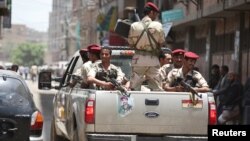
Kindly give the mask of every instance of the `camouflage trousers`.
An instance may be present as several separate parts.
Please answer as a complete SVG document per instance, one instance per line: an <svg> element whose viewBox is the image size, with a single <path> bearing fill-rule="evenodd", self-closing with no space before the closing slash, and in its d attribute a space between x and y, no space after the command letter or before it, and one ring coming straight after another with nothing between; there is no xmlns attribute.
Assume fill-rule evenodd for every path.
<svg viewBox="0 0 250 141"><path fill-rule="evenodd" d="M148 83L149 89L153 91L163 91L162 86L162 78L160 72L160 66L141 66L135 66L133 67L132 68L132 75L130 81L130 86L132 90L140 91L141 90L141 86L144 80L145 82L145 79Z"/></svg>

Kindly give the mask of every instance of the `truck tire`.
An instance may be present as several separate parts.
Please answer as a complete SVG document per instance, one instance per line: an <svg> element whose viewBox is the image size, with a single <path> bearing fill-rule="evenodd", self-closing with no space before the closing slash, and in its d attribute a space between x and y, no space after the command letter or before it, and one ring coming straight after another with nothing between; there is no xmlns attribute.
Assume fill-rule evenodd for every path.
<svg viewBox="0 0 250 141"><path fill-rule="evenodd" d="M50 140L51 141L67 141L65 138L61 137L56 134L55 123L55 121L53 117L51 124Z"/></svg>

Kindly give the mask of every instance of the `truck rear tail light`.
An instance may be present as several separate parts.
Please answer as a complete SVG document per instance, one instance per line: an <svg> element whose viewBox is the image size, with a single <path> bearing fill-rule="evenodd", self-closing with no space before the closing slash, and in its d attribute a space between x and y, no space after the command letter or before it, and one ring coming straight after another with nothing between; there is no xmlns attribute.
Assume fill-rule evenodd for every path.
<svg viewBox="0 0 250 141"><path fill-rule="evenodd" d="M85 108L85 122L89 124L94 124L95 120L94 121L95 116L95 112L94 114L95 110L94 112L95 106L95 101L93 100L87 100Z"/></svg>
<svg viewBox="0 0 250 141"><path fill-rule="evenodd" d="M217 123L217 117L216 106L214 102L209 102L209 125L216 125Z"/></svg>
<svg viewBox="0 0 250 141"><path fill-rule="evenodd" d="M41 113L42 112L37 111L33 113L31 119L31 130L38 130L42 129L43 125L43 117Z"/></svg>

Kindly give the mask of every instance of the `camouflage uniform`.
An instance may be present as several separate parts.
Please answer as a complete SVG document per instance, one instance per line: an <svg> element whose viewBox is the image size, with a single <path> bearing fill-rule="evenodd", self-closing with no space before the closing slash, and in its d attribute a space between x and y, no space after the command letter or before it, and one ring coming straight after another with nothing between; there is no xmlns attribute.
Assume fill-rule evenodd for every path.
<svg viewBox="0 0 250 141"><path fill-rule="evenodd" d="M198 71L192 70L188 72L186 76L183 75L183 73L182 68L178 69L173 69L173 70L169 72L168 76L167 83L169 83L169 86L173 86L172 87L177 85L177 81L176 81L178 77L183 78L184 81L189 84L193 87L208 87L208 85L206 81L203 77Z"/></svg>
<svg viewBox="0 0 250 141"><path fill-rule="evenodd" d="M81 75L83 78L83 82L86 83L87 83L87 76L91 69L92 68L97 64L101 63L101 60L98 60L94 63L93 63L90 61L86 62L88 63L83 64L82 68L81 69Z"/></svg>
<svg viewBox="0 0 250 141"><path fill-rule="evenodd" d="M99 64L94 65L92 69L89 72L87 76L90 77L94 77L99 80L106 81L108 81L104 78L107 76L110 78L114 78L116 79L118 83L122 83L122 82L124 79L125 75L122 71L121 68L118 67L112 64L111 63L108 69L109 70L105 70L102 65L102 63L97 63Z"/></svg>
<svg viewBox="0 0 250 141"><path fill-rule="evenodd" d="M173 64L167 64L163 65L160 69L160 70L162 78L163 85L165 82L166 84L167 77L169 72L174 68Z"/></svg>
<svg viewBox="0 0 250 141"><path fill-rule="evenodd" d="M128 44L129 42L130 46L135 48L136 49L135 54L132 59L132 75L130 80L131 86L132 89L136 90L140 90L141 85L144 79L144 74L148 80L148 82L150 89L155 90L157 91L162 90L162 81L160 71L160 65L158 57L158 54L154 51L160 50L160 49L152 39L150 37L151 42L150 44L149 38L146 32L143 33L140 39L141 34L144 30L144 28L148 28L148 31L152 34L156 41L158 45L160 44L164 44L165 40L164 32L163 31L162 24L156 21L152 21L148 16L145 16L142 20L141 22L136 22L132 24L130 30L128 40Z"/></svg>

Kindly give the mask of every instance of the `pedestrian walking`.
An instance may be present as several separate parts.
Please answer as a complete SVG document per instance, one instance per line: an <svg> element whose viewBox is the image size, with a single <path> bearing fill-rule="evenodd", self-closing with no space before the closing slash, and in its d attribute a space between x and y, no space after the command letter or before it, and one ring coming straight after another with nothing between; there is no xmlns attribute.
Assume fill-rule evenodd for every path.
<svg viewBox="0 0 250 141"><path fill-rule="evenodd" d="M220 104L222 108L222 112L219 116L218 119L218 123L221 124L225 124L229 121L234 121L230 124L238 124L234 122L236 121L239 123L242 110L242 106L243 90L243 86L240 81L237 74L233 72L229 72L231 73L228 73L228 77L227 77L229 84L224 93L217 93L217 95L219 94L223 95L220 100Z"/></svg>
<svg viewBox="0 0 250 141"><path fill-rule="evenodd" d="M209 82L209 87L212 89L216 88L215 87L218 83L220 79L220 69L218 65L217 64L213 64L215 65L212 65L211 70L211 76Z"/></svg>
<svg viewBox="0 0 250 141"><path fill-rule="evenodd" d="M218 83L212 91L214 93L217 107L217 114L220 115L222 111L222 107L223 107L221 103L222 100L226 92L226 91L230 84L230 82L228 78L228 74L229 70L228 66L224 65L222 65L220 71L220 75L221 75Z"/></svg>

